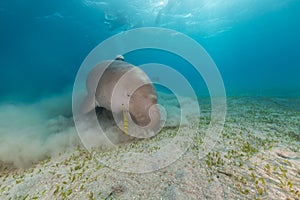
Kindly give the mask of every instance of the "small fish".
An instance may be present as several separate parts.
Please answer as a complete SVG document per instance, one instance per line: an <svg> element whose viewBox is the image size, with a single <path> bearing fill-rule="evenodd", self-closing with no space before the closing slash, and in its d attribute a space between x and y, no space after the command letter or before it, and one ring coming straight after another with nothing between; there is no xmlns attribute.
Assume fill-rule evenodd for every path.
<svg viewBox="0 0 300 200"><path fill-rule="evenodd" d="M126 115L126 111L125 110L124 105L122 105L123 117L123 130L126 135L128 135L128 120Z"/></svg>

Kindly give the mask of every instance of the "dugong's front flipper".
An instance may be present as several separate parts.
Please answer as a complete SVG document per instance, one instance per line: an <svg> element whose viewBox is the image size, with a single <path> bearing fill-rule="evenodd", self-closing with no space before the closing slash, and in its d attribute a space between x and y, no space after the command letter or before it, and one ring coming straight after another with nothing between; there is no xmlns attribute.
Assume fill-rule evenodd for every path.
<svg viewBox="0 0 300 200"><path fill-rule="evenodd" d="M98 105L97 104L95 100L95 97L94 96L90 96L90 95L86 97L83 102L81 108L81 112L82 114L86 114L94 109L96 109L94 108Z"/></svg>
<svg viewBox="0 0 300 200"><path fill-rule="evenodd" d="M112 62L108 62L108 61L99 64L92 69L88 75L86 82L87 93L88 93L83 102L81 106L81 112L82 114L86 114L94 109L99 105L96 99L95 95L97 92L98 85L101 77L103 74L105 70L110 64Z"/></svg>

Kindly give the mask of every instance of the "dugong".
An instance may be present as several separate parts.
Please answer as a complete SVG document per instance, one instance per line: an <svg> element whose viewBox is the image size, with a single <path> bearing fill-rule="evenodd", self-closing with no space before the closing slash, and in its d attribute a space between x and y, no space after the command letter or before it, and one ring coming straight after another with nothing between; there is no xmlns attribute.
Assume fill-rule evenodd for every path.
<svg viewBox="0 0 300 200"><path fill-rule="evenodd" d="M86 81L87 95L82 106L82 113L85 114L93 110L97 107L101 107L111 111L114 114L121 116L124 111L128 114L128 121L132 122L140 128L151 131L156 133L160 128L160 121L161 119L160 110L157 104L157 94L150 79L143 70L129 63L125 62L123 56L118 56L114 61L105 61L95 66L89 73Z"/></svg>

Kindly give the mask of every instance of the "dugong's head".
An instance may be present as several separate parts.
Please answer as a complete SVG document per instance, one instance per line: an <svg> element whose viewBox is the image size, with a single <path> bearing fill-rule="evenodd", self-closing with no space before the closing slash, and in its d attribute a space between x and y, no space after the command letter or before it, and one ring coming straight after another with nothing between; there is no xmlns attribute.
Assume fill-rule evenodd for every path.
<svg viewBox="0 0 300 200"><path fill-rule="evenodd" d="M130 97L129 104L129 109L130 115L133 121L139 126L155 132L157 132L161 127L160 128L160 123L161 117L159 108L157 104L157 95L155 90L152 84L149 83L142 86L138 88L134 91Z"/></svg>

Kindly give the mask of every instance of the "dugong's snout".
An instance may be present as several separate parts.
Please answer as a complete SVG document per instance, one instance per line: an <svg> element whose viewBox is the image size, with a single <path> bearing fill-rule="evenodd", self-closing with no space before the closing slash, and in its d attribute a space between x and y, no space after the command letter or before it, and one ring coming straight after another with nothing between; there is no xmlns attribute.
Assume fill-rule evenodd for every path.
<svg viewBox="0 0 300 200"><path fill-rule="evenodd" d="M161 115L160 110L157 104L152 104L148 109L144 110L140 110L137 113L131 112L130 113L131 118L135 124L139 126L140 128L148 130L156 133L160 130L161 126Z"/></svg>
<svg viewBox="0 0 300 200"><path fill-rule="evenodd" d="M151 106L149 110L149 114L150 120L149 124L146 126L150 129L156 133L161 129L161 113L159 108L157 104L155 104Z"/></svg>
<svg viewBox="0 0 300 200"><path fill-rule="evenodd" d="M157 96L152 85L147 85L138 89L133 95L130 100L130 109L129 109L131 117L134 123L139 126L139 127L156 133L160 130L161 126L160 121L161 123L161 114L160 109L157 103Z"/></svg>

